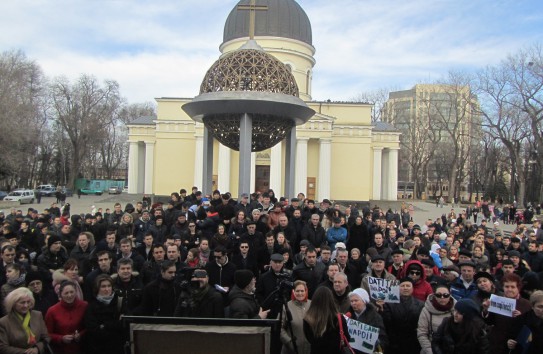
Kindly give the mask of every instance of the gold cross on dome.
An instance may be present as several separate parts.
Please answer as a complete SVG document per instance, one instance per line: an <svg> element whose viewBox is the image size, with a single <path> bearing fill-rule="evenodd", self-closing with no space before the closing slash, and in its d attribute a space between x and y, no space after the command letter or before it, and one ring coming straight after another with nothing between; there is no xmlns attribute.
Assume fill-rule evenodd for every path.
<svg viewBox="0 0 543 354"><path fill-rule="evenodd" d="M250 11L249 32L249 39L254 39L255 31L255 15L256 11L261 10L259 11L264 11L268 10L268 6L262 5L256 5L256 0L251 0L249 5L238 5L237 8L239 10L248 10Z"/></svg>

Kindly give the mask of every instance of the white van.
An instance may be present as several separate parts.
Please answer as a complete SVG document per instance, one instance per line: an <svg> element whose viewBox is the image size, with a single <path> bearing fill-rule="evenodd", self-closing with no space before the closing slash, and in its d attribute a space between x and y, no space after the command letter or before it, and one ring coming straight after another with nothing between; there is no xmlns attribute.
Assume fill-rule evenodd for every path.
<svg viewBox="0 0 543 354"><path fill-rule="evenodd" d="M43 184L45 185L40 185L35 189L38 191L53 189L57 190L56 189L56 187L54 185L50 184Z"/></svg>
<svg viewBox="0 0 543 354"><path fill-rule="evenodd" d="M35 199L34 191L32 190L25 190L21 189L19 190L15 190L9 193L4 199L4 201L17 201L21 204L28 203L34 203L34 197Z"/></svg>

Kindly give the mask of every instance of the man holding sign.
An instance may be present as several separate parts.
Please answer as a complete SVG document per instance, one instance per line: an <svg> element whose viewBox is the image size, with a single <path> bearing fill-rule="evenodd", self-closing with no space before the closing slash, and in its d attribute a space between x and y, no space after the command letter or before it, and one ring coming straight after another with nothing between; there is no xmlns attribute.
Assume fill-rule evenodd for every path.
<svg viewBox="0 0 543 354"><path fill-rule="evenodd" d="M350 317L351 321L347 321L350 335L354 342L351 342L351 346L359 352L368 353L372 353L377 350L378 345L384 353L388 346L388 339L382 318L370 301L369 294L363 289L359 288L349 293L350 305L349 312L345 314ZM374 333L372 329L378 329L378 333ZM364 329L363 323L366 327ZM367 327L372 327L371 329Z"/></svg>
<svg viewBox="0 0 543 354"><path fill-rule="evenodd" d="M482 303L483 313L483 317L486 323L494 326L489 336L490 346L490 352L494 354L505 354L509 352L507 345L507 337L508 329L515 323L513 318L532 310L529 301L520 297L520 289L522 282L521 278L516 274L511 274L507 274L502 278L504 295L505 299L498 296L486 300ZM506 300L516 300L516 305L512 311L507 311L511 304ZM513 317L508 316L509 312ZM500 301L502 299L505 301Z"/></svg>

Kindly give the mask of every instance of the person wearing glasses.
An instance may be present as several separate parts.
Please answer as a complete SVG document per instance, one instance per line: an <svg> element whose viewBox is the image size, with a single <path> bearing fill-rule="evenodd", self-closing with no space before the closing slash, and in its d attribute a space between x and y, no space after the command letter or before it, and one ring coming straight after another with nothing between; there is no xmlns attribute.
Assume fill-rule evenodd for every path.
<svg viewBox="0 0 543 354"><path fill-rule="evenodd" d="M451 295L449 287L446 285L442 284L436 286L434 293L429 296L426 301L418 322L417 334L418 340L421 346L421 354L432 354L432 343L433 335L446 317L451 317L456 301Z"/></svg>
<svg viewBox="0 0 543 354"><path fill-rule="evenodd" d="M411 260L406 263L400 274L400 279L406 277L410 278L413 282L413 296L417 299L423 302L433 293L432 287L426 280L425 270L421 262L417 260Z"/></svg>

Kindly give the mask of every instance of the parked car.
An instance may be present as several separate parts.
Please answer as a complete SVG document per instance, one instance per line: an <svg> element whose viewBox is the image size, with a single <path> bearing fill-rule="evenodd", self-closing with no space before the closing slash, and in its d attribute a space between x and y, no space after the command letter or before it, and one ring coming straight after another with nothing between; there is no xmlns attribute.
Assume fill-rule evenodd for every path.
<svg viewBox="0 0 543 354"><path fill-rule="evenodd" d="M73 192L72 190L67 188L63 188L62 190L64 194L66 194L67 197L71 197L73 196Z"/></svg>
<svg viewBox="0 0 543 354"><path fill-rule="evenodd" d="M16 190L11 192L2 200L7 201L17 201L21 204L26 203L33 203L34 201L35 195L33 190Z"/></svg>
<svg viewBox="0 0 543 354"><path fill-rule="evenodd" d="M6 197L8 194L8 193L4 191L0 191L0 200L3 200L5 196Z"/></svg>
<svg viewBox="0 0 543 354"><path fill-rule="evenodd" d="M35 192L36 195L39 192L43 196L54 196L56 192L56 188L54 187L46 187L48 188L38 189Z"/></svg>
<svg viewBox="0 0 543 354"><path fill-rule="evenodd" d="M84 188L80 190L82 195L92 195L90 194L98 195L102 195L103 193L103 191L102 190L92 189Z"/></svg>
<svg viewBox="0 0 543 354"><path fill-rule="evenodd" d="M121 194L122 192L122 188L118 186L113 186L109 187L108 193L111 194Z"/></svg>

